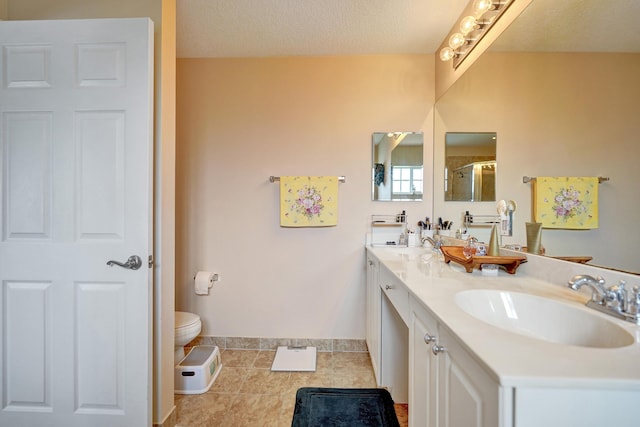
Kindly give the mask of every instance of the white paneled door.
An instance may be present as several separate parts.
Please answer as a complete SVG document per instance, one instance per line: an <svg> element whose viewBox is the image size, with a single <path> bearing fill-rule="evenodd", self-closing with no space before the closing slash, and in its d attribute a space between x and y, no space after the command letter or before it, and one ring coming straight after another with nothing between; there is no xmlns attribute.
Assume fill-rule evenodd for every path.
<svg viewBox="0 0 640 427"><path fill-rule="evenodd" d="M153 24L147 18L94 20L0 22L0 426L106 427L150 425L151 399L151 270L148 266L152 235L152 118ZM106 265L110 259L124 264L133 254L143 261L138 269Z"/></svg>

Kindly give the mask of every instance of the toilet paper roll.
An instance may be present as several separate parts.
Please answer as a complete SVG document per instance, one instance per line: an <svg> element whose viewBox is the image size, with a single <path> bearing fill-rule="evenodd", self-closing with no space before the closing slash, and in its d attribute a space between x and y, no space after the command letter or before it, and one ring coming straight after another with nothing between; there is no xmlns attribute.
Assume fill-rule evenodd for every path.
<svg viewBox="0 0 640 427"><path fill-rule="evenodd" d="M213 284L214 275L212 272L204 271L198 271L196 275L194 280L195 284L195 293L199 295L209 295L209 288L211 288Z"/></svg>

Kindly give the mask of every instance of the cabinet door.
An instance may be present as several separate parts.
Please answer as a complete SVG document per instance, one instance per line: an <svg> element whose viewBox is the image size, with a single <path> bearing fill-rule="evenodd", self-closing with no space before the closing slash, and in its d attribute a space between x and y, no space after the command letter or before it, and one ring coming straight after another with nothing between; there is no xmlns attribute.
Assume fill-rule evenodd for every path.
<svg viewBox="0 0 640 427"><path fill-rule="evenodd" d="M382 386L387 387L396 403L408 403L408 395L409 327L409 307L408 288L387 268L381 263L379 271L379 281L382 289L381 304L381 338L380 381Z"/></svg>
<svg viewBox="0 0 640 427"><path fill-rule="evenodd" d="M379 265L378 261L374 257L367 256L366 304L366 320L365 324L366 330L366 341L372 364L377 385L380 386L380 359L381 347L380 343L381 339L381 290L378 283Z"/></svg>
<svg viewBox="0 0 640 427"><path fill-rule="evenodd" d="M406 327L408 327L410 322L409 315L409 294L406 285L393 273L383 265L379 268L379 278L380 286L395 310L403 321Z"/></svg>
<svg viewBox="0 0 640 427"><path fill-rule="evenodd" d="M439 427L494 427L500 425L499 406L499 386L475 361L457 342L448 331L439 325L438 332L438 345L445 349L439 352L436 357L438 365L438 396Z"/></svg>
<svg viewBox="0 0 640 427"><path fill-rule="evenodd" d="M410 426L431 427L437 427L438 394L437 379L437 361L431 350L437 330L437 323L423 308L416 306L410 301L411 309L409 368L409 422Z"/></svg>

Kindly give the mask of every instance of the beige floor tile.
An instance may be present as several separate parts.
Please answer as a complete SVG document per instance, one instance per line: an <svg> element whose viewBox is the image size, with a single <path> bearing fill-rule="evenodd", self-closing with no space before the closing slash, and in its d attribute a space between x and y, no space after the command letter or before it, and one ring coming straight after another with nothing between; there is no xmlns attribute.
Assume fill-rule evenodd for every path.
<svg viewBox="0 0 640 427"><path fill-rule="evenodd" d="M332 387L333 381L333 376L329 373L291 373L288 383L288 393L292 393L294 397L298 389L304 387Z"/></svg>
<svg viewBox="0 0 640 427"><path fill-rule="evenodd" d="M285 408L289 408L285 404L285 398L281 395L267 395L245 394L239 394L226 418L224 420L226 426L261 427L279 427L285 414ZM289 419L289 426L291 421Z"/></svg>
<svg viewBox="0 0 640 427"><path fill-rule="evenodd" d="M229 367L224 365L210 390L210 392L238 393L245 380L250 369L241 367Z"/></svg>
<svg viewBox="0 0 640 427"><path fill-rule="evenodd" d="M316 357L316 372L327 370L333 368L333 358L332 353L324 352L317 352Z"/></svg>
<svg viewBox="0 0 640 427"><path fill-rule="evenodd" d="M280 394L287 390L287 385L290 372L273 372L269 369L252 369L248 374L240 390L240 393L269 394L271 395Z"/></svg>
<svg viewBox="0 0 640 427"><path fill-rule="evenodd" d="M181 427L209 427L218 426L241 427L290 427L295 404L296 393L299 388L308 387L370 388L376 387L374 376L368 353L346 352L317 352L316 372L272 372L270 368L276 352L269 350L226 350L222 352L223 369L209 392L201 395L176 395L177 424ZM407 426L406 406L399 409L401 426Z"/></svg>
<svg viewBox="0 0 640 427"><path fill-rule="evenodd" d="M237 396L236 394L228 394L206 393L198 395L177 395L175 403L176 404L177 424L183 427L203 427L220 426L224 425L224 420L232 406L233 402Z"/></svg>
<svg viewBox="0 0 640 427"><path fill-rule="evenodd" d="M253 367L254 362L260 352L259 350L226 350L221 353L221 357L222 361L224 367Z"/></svg>
<svg viewBox="0 0 640 427"><path fill-rule="evenodd" d="M333 353L333 369L344 368L361 368L372 369L370 359L368 353L344 352Z"/></svg>
<svg viewBox="0 0 640 427"><path fill-rule="evenodd" d="M264 350L259 352L254 362L253 367L256 368L268 368L270 369L273 363L275 357L276 351L268 351Z"/></svg>
<svg viewBox="0 0 640 427"><path fill-rule="evenodd" d="M334 372L333 381L333 387L342 388L376 388L375 378L372 372L360 369L350 370L345 369Z"/></svg>

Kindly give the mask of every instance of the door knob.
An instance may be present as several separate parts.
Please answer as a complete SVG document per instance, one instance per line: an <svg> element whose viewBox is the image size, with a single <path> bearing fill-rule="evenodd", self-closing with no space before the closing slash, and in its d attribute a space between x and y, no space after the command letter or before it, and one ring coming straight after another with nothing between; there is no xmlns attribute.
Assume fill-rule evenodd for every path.
<svg viewBox="0 0 640 427"><path fill-rule="evenodd" d="M110 266L116 265L127 269L136 270L140 268L142 264L142 261L140 257L136 255L133 255L128 258L126 262L122 263L119 262L114 260L110 260L106 263L109 267Z"/></svg>

